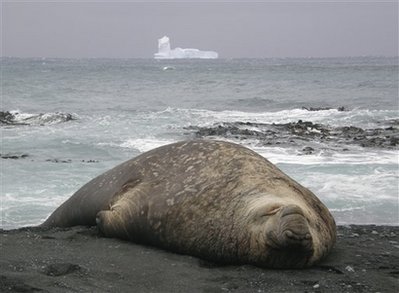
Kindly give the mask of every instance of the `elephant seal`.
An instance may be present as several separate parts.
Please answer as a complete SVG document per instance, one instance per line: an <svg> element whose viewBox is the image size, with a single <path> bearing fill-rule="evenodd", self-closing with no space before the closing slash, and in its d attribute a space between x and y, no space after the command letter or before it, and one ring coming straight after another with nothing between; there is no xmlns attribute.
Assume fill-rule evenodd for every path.
<svg viewBox="0 0 399 293"><path fill-rule="evenodd" d="M187 254L213 261L232 264L251 264L263 267L276 268L300 268L310 266L326 256L333 246L336 236L336 227L334 219L327 209L313 193L291 179L266 159L253 151L237 144L219 141L193 140L166 145L144 153L102 174L85 185L55 211L41 226L46 227L66 227L76 225L97 225L105 236L126 239L138 243L152 245L183 254Z"/></svg>

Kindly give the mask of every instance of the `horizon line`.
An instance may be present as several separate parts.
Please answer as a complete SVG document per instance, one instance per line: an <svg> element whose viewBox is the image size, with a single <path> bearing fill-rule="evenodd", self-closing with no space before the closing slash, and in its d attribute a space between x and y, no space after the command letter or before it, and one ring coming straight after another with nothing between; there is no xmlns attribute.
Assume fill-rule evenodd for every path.
<svg viewBox="0 0 399 293"><path fill-rule="evenodd" d="M221 57L211 60L222 60L245 59L325 59L348 58L399 58L399 54L397 55L357 55L335 56L284 56L276 57L278 56L260 57ZM0 56L1 59L44 59L42 60L49 59L131 59L154 60L160 61L165 60L169 61L172 60L198 60L196 59L205 60L209 59L191 58L185 58L163 59L156 59L153 57L107 57L103 56L87 57L59 57L37 56Z"/></svg>

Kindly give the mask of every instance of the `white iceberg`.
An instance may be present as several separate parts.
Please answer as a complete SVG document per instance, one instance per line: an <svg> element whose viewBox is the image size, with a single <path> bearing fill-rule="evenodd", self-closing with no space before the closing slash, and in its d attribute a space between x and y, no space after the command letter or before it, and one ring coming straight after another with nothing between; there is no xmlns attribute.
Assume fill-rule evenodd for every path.
<svg viewBox="0 0 399 293"><path fill-rule="evenodd" d="M169 37L165 36L158 40L158 53L155 53L154 56L155 59L180 59L191 58L210 59L214 59L218 58L218 53L213 51L201 51L197 49L193 49L189 48L187 49L183 49L178 47L174 49L170 49L170 42Z"/></svg>

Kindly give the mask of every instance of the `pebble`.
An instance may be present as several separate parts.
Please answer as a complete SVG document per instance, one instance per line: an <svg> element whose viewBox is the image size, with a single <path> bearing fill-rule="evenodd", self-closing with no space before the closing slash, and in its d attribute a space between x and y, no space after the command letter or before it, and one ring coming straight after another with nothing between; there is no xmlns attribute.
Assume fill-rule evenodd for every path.
<svg viewBox="0 0 399 293"><path fill-rule="evenodd" d="M371 234L376 235L380 234L376 231L374 229L371 233Z"/></svg>
<svg viewBox="0 0 399 293"><path fill-rule="evenodd" d="M345 269L349 272L355 272L355 271L352 267L348 265L348 266L345 267Z"/></svg>
<svg viewBox="0 0 399 293"><path fill-rule="evenodd" d="M315 289L319 288L321 286L318 284L316 284L312 287Z"/></svg>

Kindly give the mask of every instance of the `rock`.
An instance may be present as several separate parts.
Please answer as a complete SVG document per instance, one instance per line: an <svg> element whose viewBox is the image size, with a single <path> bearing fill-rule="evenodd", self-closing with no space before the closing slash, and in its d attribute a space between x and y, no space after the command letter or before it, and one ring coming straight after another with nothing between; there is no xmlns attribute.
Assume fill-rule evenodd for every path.
<svg viewBox="0 0 399 293"><path fill-rule="evenodd" d="M0 154L0 157L3 159L23 159L29 157L29 155L27 154Z"/></svg>
<svg viewBox="0 0 399 293"><path fill-rule="evenodd" d="M42 271L43 274L50 276L60 276L65 275L81 270L81 268L79 265L67 263L53 263L55 264L50 264L44 267Z"/></svg>
<svg viewBox="0 0 399 293"><path fill-rule="evenodd" d="M197 137L204 138L208 137L223 138L237 140L247 140L251 139L256 140L257 144L265 146L270 146L279 144L285 146L302 146L302 150L301 154L309 154L317 151L314 147L319 145L324 149L329 149L336 150L338 145L344 145L339 149L349 150L347 146L352 145L358 145L367 148L398 149L399 143L399 128L396 126L386 128L364 129L353 126L336 127L315 123L308 121L299 120L294 122L280 124L274 123L230 122L219 123L209 127L192 126L184 129L190 130ZM304 141L316 143L311 148L303 147Z"/></svg>
<svg viewBox="0 0 399 293"><path fill-rule="evenodd" d="M355 272L355 271L352 267L348 265L348 266L345 267L345 270L349 272Z"/></svg>
<svg viewBox="0 0 399 293"><path fill-rule="evenodd" d="M306 147L302 149L302 153L306 155L310 155L311 154L315 151L314 148L310 147Z"/></svg>
<svg viewBox="0 0 399 293"><path fill-rule="evenodd" d="M86 163L97 163L100 161L96 160L81 160L81 162Z"/></svg>
<svg viewBox="0 0 399 293"><path fill-rule="evenodd" d="M7 111L0 111L0 123L5 124L12 124L14 119L15 118L13 114Z"/></svg>
<svg viewBox="0 0 399 293"><path fill-rule="evenodd" d="M73 161L70 159L65 160L55 159L47 159L46 162L59 163L70 163Z"/></svg>
<svg viewBox="0 0 399 293"><path fill-rule="evenodd" d="M312 111L322 111L334 109L330 107L302 107L303 110ZM346 111L345 107L342 106L337 108L338 111Z"/></svg>
<svg viewBox="0 0 399 293"><path fill-rule="evenodd" d="M56 124L71 121L76 119L72 114L59 112L49 113L31 114L14 112L4 111L0 111L0 125L2 124L15 126L26 125L40 125L38 126Z"/></svg>

